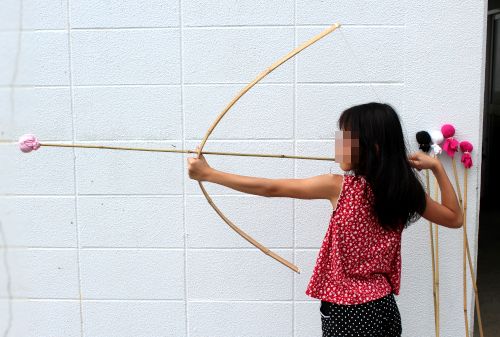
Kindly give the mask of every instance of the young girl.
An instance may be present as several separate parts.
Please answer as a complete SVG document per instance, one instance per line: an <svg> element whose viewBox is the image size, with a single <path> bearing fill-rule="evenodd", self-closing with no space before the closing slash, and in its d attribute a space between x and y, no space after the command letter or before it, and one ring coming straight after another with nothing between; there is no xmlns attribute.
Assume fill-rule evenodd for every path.
<svg viewBox="0 0 500 337"><path fill-rule="evenodd" d="M286 197L304 199L327 199L332 203L333 209L328 228L317 257L316 263L306 291L307 296L320 299L320 311L323 336L355 336L386 337L401 336L402 330L401 318L394 296L399 294L401 267L401 231L421 216L437 224L452 228L462 227L462 213L454 190L440 161L422 152L414 153L408 156L399 116L389 104L369 103L355 106L343 111L338 121L339 130L335 135L335 161L345 173L341 174L325 174L303 179L272 179L231 174L213 169L207 163L202 154L199 159L187 158L190 178L220 184L242 192L269 197ZM431 169L436 177L441 191L441 204L431 199L426 193L414 169Z"/></svg>

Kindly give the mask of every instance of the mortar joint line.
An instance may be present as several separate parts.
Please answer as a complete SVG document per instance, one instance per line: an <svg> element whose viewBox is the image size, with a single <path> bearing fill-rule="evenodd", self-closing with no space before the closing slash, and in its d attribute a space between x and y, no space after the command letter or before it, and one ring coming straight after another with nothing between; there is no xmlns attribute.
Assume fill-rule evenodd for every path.
<svg viewBox="0 0 500 337"><path fill-rule="evenodd" d="M182 173L183 181L183 221L184 233L183 237L184 243L184 301L185 323L185 335L189 337L189 328L188 291L187 287L188 281L188 269L187 258L188 250L187 243L188 237L186 222L186 210L187 206L186 189L186 182L187 178L186 174L187 168L186 160L183 160L182 166L183 168L183 175ZM183 64L183 36L184 28L183 23L182 0L179 0L178 4L179 6L179 49L180 55L179 59L180 75L180 96L182 132L182 148L185 149L185 142L186 144L185 135L186 135L185 124L184 97L184 87ZM183 159L187 159L184 155Z"/></svg>

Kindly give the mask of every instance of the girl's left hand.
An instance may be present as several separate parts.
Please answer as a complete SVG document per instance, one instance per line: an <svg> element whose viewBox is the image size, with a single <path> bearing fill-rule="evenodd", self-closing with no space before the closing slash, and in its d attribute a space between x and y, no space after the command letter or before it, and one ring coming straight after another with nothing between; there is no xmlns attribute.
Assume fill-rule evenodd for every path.
<svg viewBox="0 0 500 337"><path fill-rule="evenodd" d="M188 164L188 169L189 177L194 180L203 181L207 179L208 174L212 168L208 164L203 154L200 154L200 158L192 157L187 158ZM200 149L197 145L196 150Z"/></svg>

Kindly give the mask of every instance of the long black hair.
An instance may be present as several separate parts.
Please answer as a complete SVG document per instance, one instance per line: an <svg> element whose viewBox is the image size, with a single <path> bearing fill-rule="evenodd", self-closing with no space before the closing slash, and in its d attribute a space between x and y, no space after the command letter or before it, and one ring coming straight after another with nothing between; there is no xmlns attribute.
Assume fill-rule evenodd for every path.
<svg viewBox="0 0 500 337"><path fill-rule="evenodd" d="M408 227L409 223L417 221L425 209L426 205L426 198L424 189L420 180L414 169L410 166L407 155L407 148L399 117L393 107L388 104L372 102L354 106L343 111L338 121L339 129L349 131L359 139L359 148L357 162L352 168L353 174L364 176L370 185L375 196L374 210L381 226L389 230L402 229Z"/></svg>

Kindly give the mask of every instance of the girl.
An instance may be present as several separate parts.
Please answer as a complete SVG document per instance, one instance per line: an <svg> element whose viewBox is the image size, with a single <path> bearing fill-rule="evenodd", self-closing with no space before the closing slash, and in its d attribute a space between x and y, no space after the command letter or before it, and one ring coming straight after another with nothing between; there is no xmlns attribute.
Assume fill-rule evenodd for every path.
<svg viewBox="0 0 500 337"><path fill-rule="evenodd" d="M451 228L462 227L462 213L454 190L440 161L422 152L413 153L408 157L402 129L398 115L390 105L372 102L355 106L343 111L338 121L339 130L335 134L335 161L345 173L341 174L325 174L303 179L272 179L237 175L215 170L208 165L202 154L199 159L187 158L190 178L220 184L242 192L269 197L286 197L304 199L328 199L332 204L333 210L328 228L317 257L315 266L306 291L307 296L320 299L320 310L323 337L332 336L375 336L386 337L401 336L402 330L401 318L394 296L399 294L401 267L401 231L421 216L434 223ZM441 204L431 199L426 193L414 169L431 169L436 177L441 191Z"/></svg>

